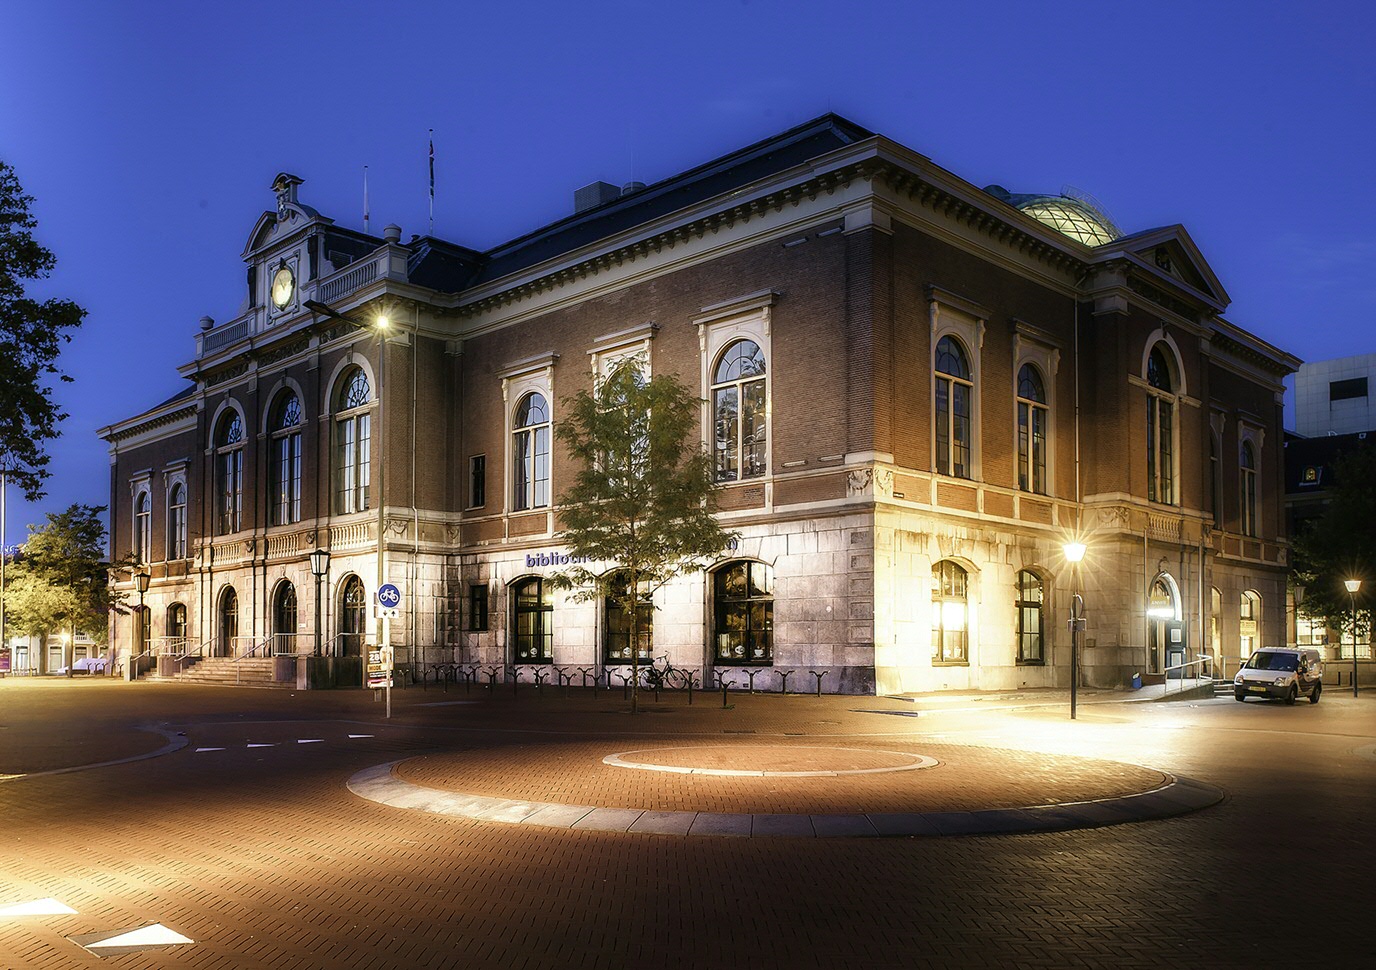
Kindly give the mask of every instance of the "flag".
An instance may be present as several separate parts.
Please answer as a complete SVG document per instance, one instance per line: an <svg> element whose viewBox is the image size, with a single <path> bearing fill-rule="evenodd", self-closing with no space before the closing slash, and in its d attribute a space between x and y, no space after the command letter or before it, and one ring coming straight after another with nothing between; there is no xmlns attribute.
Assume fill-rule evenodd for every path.
<svg viewBox="0 0 1376 970"><path fill-rule="evenodd" d="M429 201L430 213L429 226L430 234L433 235L434 201L435 184L434 161L433 129L429 129Z"/></svg>

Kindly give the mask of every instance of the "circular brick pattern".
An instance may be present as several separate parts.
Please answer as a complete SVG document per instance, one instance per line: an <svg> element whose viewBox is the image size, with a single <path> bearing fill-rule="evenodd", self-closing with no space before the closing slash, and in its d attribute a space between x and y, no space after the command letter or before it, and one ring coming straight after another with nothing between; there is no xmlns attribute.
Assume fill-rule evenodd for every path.
<svg viewBox="0 0 1376 970"><path fill-rule="evenodd" d="M789 745L706 745L693 747L673 747L642 749L608 755L602 759L604 764L615 767L684 774L726 777L831 778L848 775L877 774L921 769L937 766L937 760L920 754L876 749Z"/></svg>

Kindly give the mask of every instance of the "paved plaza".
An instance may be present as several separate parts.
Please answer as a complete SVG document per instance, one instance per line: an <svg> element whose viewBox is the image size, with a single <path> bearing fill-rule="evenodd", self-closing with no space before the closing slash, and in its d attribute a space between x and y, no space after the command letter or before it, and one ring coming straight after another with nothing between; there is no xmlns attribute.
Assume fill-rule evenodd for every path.
<svg viewBox="0 0 1376 970"><path fill-rule="evenodd" d="M1328 691L1319 706L1216 700L1128 704L1126 694L1089 692L1071 723L1063 692L897 698L765 695L667 694L632 717L618 690L411 688L393 691L393 717L363 691L300 692L37 679L0 681L0 967L791 967L1256 967L1371 960L1376 769L1376 698Z"/></svg>

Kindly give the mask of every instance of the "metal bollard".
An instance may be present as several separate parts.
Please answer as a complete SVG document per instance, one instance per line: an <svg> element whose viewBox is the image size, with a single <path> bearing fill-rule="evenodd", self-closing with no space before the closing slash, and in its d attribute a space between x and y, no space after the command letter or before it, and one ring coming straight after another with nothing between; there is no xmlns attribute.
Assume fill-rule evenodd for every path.
<svg viewBox="0 0 1376 970"><path fill-rule="evenodd" d="M827 671L820 671L812 670L811 673L817 678L816 689L816 696L820 698L822 695L822 681Z"/></svg>
<svg viewBox="0 0 1376 970"><path fill-rule="evenodd" d="M688 703L691 707L693 703L693 694L695 679L694 675L689 671L687 689Z"/></svg>
<svg viewBox="0 0 1376 970"><path fill-rule="evenodd" d="M781 669L777 671L781 680L781 694L787 695L787 679L794 671Z"/></svg>

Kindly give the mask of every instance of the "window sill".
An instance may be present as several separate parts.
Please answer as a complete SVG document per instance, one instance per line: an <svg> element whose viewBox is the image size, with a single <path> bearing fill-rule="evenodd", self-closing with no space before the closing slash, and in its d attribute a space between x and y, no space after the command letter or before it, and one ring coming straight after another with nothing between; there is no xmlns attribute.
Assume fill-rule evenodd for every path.
<svg viewBox="0 0 1376 970"><path fill-rule="evenodd" d="M969 660L941 660L933 658L932 667L970 667Z"/></svg>
<svg viewBox="0 0 1376 970"><path fill-rule="evenodd" d="M1028 667L1044 667L1046 664L1044 659L1029 660L1019 659L1015 661L1015 666Z"/></svg>
<svg viewBox="0 0 1376 970"><path fill-rule="evenodd" d="M768 668L773 666L772 659L761 661L749 661L733 659L715 659L713 665L717 667L762 668Z"/></svg>

